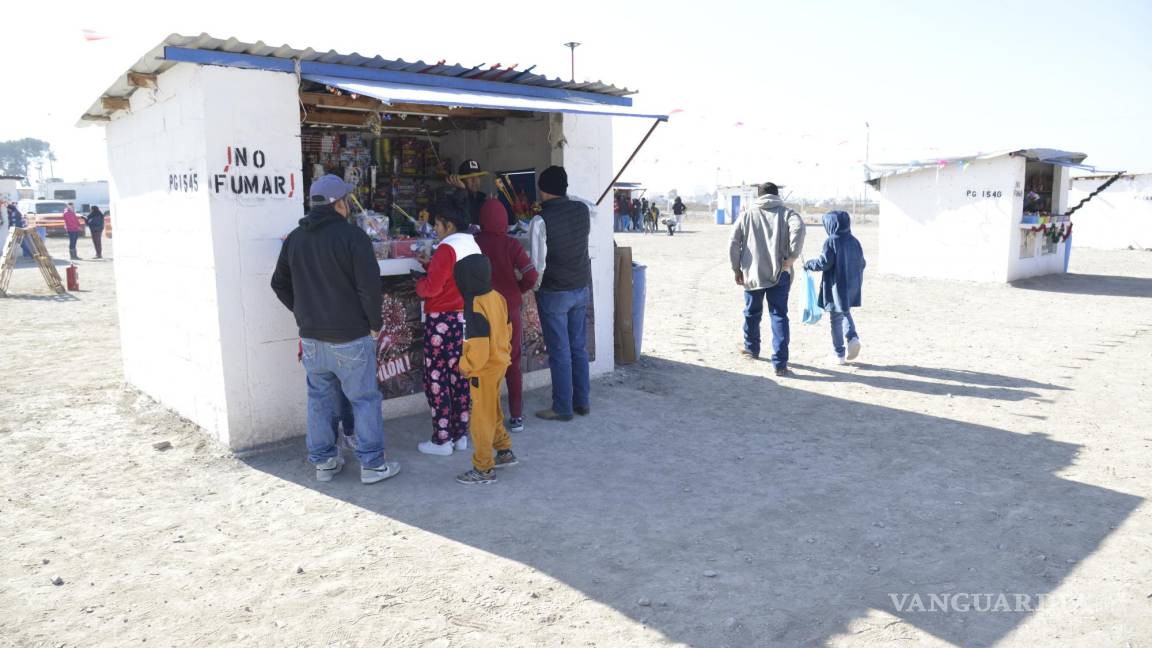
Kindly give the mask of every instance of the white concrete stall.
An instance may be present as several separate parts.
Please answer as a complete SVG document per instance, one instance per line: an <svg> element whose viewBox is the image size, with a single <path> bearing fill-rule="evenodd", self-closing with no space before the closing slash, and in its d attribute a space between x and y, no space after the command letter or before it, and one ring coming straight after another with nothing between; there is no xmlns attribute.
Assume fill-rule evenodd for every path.
<svg viewBox="0 0 1152 648"><path fill-rule="evenodd" d="M717 224L732 224L742 211L752 204L757 196L758 191L755 185L737 185L717 187L717 193L716 220Z"/></svg>
<svg viewBox="0 0 1152 648"><path fill-rule="evenodd" d="M879 264L881 272L904 276L994 282L1008 282L1035 276L1064 272L1068 248L1064 243L1053 244L1040 233L1031 231L1051 220L1057 228L1067 207L1071 174L1067 165L1080 164L1085 154L1043 149L1029 149L900 165L873 165L879 175L868 181L880 194ZM1037 215L1025 219L1025 200L1033 187L1040 189Z"/></svg>
<svg viewBox="0 0 1152 648"><path fill-rule="evenodd" d="M318 53L200 37L172 36L132 67L86 113L81 121L106 126L112 190L112 209L117 219L116 275L124 368L129 383L198 425L233 451L247 451L304 434L306 403L304 373L296 358L297 332L293 318L268 287L282 239L302 216L306 191L302 178L300 72L417 80L435 87L440 77L380 69L379 57L367 71L362 57ZM618 92L609 106L596 105L594 93L549 87L501 83L527 117L442 139L443 150L484 160L491 167L536 168L558 163L568 169L570 196L595 200L613 179L611 115L631 115ZM593 210L589 250L593 268L596 358L591 368L594 376L613 370L613 216L609 200ZM387 400L383 409L388 418L427 410L423 394ZM492 82L468 83L446 70L458 106L462 89L491 90ZM547 370L526 375L526 388L548 384ZM575 105L579 115L560 110ZM529 95L543 91L548 100Z"/></svg>
<svg viewBox="0 0 1152 648"><path fill-rule="evenodd" d="M1072 239L1074 247L1109 249L1152 249L1152 173L1138 173L1124 175L1103 191L1094 197L1073 215L1074 233ZM1094 174L1073 177L1069 200L1071 205L1076 205L1098 189L1112 176L1107 174Z"/></svg>
<svg viewBox="0 0 1152 648"><path fill-rule="evenodd" d="M24 178L21 176L14 176L2 175L0 178L0 201L12 202L16 202L25 197L20 190L24 189L29 189L24 183Z"/></svg>

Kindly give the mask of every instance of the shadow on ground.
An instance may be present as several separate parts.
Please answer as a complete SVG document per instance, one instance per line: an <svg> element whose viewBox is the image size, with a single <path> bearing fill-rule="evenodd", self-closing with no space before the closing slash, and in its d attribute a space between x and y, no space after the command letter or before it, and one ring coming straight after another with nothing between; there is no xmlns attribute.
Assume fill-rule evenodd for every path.
<svg viewBox="0 0 1152 648"><path fill-rule="evenodd" d="M28 301L61 302L67 302L78 301L79 297L72 293L65 293L61 294L9 294L4 297L0 298L0 300L5 299Z"/></svg>
<svg viewBox="0 0 1152 648"><path fill-rule="evenodd" d="M1056 274L1013 282L1012 286L1021 289L1070 294L1104 296L1131 297L1152 297L1152 278L1083 274Z"/></svg>
<svg viewBox="0 0 1152 648"><path fill-rule="evenodd" d="M822 367L791 363L791 368L817 375L796 374L795 378L802 381L825 382L852 382L878 389L902 391L930 395L947 395L1008 401L1020 401L1030 399L1041 399L1041 395L1028 389L1066 390L1062 387L1026 380L984 373L897 365L886 366L861 363L853 365L855 370L834 370ZM925 378L930 380L916 380L904 377L883 374L899 374Z"/></svg>
<svg viewBox="0 0 1152 648"><path fill-rule="evenodd" d="M613 235L638 236L650 236L661 235L665 237L668 237L667 229L665 228L655 232L620 231L615 231ZM676 236L697 234L700 230L690 229L683 230L679 230L674 234L673 238Z"/></svg>
<svg viewBox="0 0 1152 648"><path fill-rule="evenodd" d="M13 267L16 269L21 269L25 268L34 269L38 267L37 262L32 258L27 258L22 256L18 256ZM70 260L56 257L52 257L53 265L59 268L66 267L73 262Z"/></svg>
<svg viewBox="0 0 1152 648"><path fill-rule="evenodd" d="M917 612L896 610L893 596L942 593L994 593L1038 595L1052 592L1140 504L1138 497L1064 479L1054 474L1071 463L1079 447L1046 438L1040 421L1022 420L1019 433L813 394L757 377L644 357L638 365L594 385L594 414L570 423L533 422L514 442L523 462L486 488L458 486L451 477L468 466L468 457L432 458L418 455L413 447L430 432L424 416L388 423L391 454L404 462L404 474L377 486L361 486L353 469L330 484L315 483L302 446L247 458L252 467L371 511L538 569L676 641L695 646L822 645L873 610L883 610L940 639L964 646L987 646L1003 638L1027 618L1028 612ZM1003 376L963 373L964 380L1004 391L1039 386ZM951 375L945 370L889 366L888 371L931 377ZM711 391L696 410L686 407L683 395ZM740 426L724 424L733 411L742 412ZM538 392L528 395L526 409L545 398Z"/></svg>

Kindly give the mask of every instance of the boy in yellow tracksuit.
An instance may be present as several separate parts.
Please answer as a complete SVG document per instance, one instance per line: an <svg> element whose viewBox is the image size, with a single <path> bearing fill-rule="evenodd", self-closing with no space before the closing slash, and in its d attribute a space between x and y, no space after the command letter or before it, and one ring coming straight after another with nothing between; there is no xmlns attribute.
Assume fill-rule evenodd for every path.
<svg viewBox="0 0 1152 648"><path fill-rule="evenodd" d="M488 258L480 254L471 254L457 260L453 270L454 280L464 300L464 342L459 367L461 374L469 381L471 398L470 429L474 449L472 469L457 476L457 481L467 485L496 482L495 469L517 465L517 459L511 449L511 438L503 425L499 388L511 360L511 346L512 328L505 299L491 286L491 266Z"/></svg>

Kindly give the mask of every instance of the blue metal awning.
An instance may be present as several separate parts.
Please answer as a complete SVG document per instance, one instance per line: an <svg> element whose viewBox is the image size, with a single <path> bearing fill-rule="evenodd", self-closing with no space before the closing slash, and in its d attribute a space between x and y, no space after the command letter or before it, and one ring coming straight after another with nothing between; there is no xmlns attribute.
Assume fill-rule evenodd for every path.
<svg viewBox="0 0 1152 648"><path fill-rule="evenodd" d="M534 112L636 117L667 121L669 115L642 113L629 106L614 105L570 99L564 100L514 94L410 84L386 81L374 81L332 76L304 74L303 79L341 89L351 93L372 97L387 103L408 103L455 107L466 107Z"/></svg>

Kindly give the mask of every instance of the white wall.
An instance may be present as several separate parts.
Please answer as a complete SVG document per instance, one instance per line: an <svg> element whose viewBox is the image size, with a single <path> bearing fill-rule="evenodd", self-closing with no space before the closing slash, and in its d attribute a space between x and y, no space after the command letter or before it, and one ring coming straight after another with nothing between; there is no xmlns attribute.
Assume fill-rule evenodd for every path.
<svg viewBox="0 0 1152 648"><path fill-rule="evenodd" d="M228 445L234 449L245 449L304 434L306 417L305 378L297 359L298 331L292 314L280 303L268 285L282 244L280 239L294 229L303 214L305 188L301 186L301 154L297 81L292 74L205 66L206 98L204 138L207 149L207 170L210 175L224 173L228 147L233 147L233 162L226 176L229 186L219 191L207 186L212 229L225 386L229 420ZM231 185L236 177L257 178L261 191L235 194ZM287 193L278 192L277 180L283 180ZM241 165L240 151L248 153L247 165Z"/></svg>
<svg viewBox="0 0 1152 648"><path fill-rule="evenodd" d="M0 200L4 200L12 202L17 202L20 198L19 188L22 186L19 180L11 179L6 179L0 178ZM5 224L7 223L6 214L5 215Z"/></svg>
<svg viewBox="0 0 1152 648"><path fill-rule="evenodd" d="M228 420L224 389L211 224L207 194L203 185L206 161L205 126L205 68L180 63L160 76L156 90L133 93L130 112L117 112L107 128L112 207L116 231L115 270L123 363L127 382L201 426L225 444L228 438ZM197 173L198 190L183 183ZM179 189L169 185L172 174L182 178Z"/></svg>
<svg viewBox="0 0 1152 648"><path fill-rule="evenodd" d="M501 124L490 124L483 130L464 130L451 133L441 138L441 155L451 157L454 169L465 159L476 159L483 169L494 172L530 168L536 168L539 172L551 164L550 146L548 142L549 128L549 118L546 114L524 118L508 118ZM494 198L497 191L490 176L484 179L482 189Z"/></svg>
<svg viewBox="0 0 1152 648"><path fill-rule="evenodd" d="M971 162L965 169L957 165L887 177L881 180L879 234L880 269L884 273L916 277L1003 282L1008 280L1009 256L1017 253L1009 245L1022 213L1025 158L1005 157ZM984 197L984 191L1000 193L999 197Z"/></svg>
<svg viewBox="0 0 1152 648"><path fill-rule="evenodd" d="M553 134L563 132L563 141L552 149L552 164L564 165L569 181L568 196L594 203L610 184L616 171L612 166L612 125L610 117L564 114L551 116ZM590 369L593 376L614 370L614 245L613 208L610 191L599 206L591 208L592 221L589 242L589 253L592 265L595 320L596 357Z"/></svg>
<svg viewBox="0 0 1152 648"><path fill-rule="evenodd" d="M1074 247L1082 247L1108 249L1126 249L1130 247L1141 249L1152 249L1152 173L1125 175L1095 197L1073 215L1074 226L1072 239ZM1069 200L1069 205L1076 205L1105 182L1107 178L1073 178Z"/></svg>
<svg viewBox="0 0 1152 648"><path fill-rule="evenodd" d="M1036 239L1033 256L1029 258L1021 258L1020 253L1021 240L1027 235L1027 229L1018 223L1018 216L1010 229L1011 239L1008 258L1009 262L1007 280L1012 281L1033 277L1064 272L1067 247L1064 242L1058 242L1055 247L1055 252L1043 253L1042 233L1033 234ZM1054 172L1052 209L1055 214L1062 214L1066 211L1068 203L1068 193L1072 176L1067 168L1056 166ZM1022 201L1019 207L1022 213Z"/></svg>
<svg viewBox="0 0 1152 648"><path fill-rule="evenodd" d="M180 64L159 76L157 90L135 92L129 113L119 113L107 128L117 248L116 274L125 372L129 382L204 428L232 449L241 450L301 434L304 428L304 378L296 359L296 331L292 315L278 303L267 284L283 237L302 215L301 161L296 82L291 74ZM231 193L231 178L239 174L264 178L291 178L296 184L294 194ZM232 164L226 173L228 147L248 149L249 167ZM262 151L263 168L255 168L255 150ZM222 174L224 188L218 191L212 179Z"/></svg>

